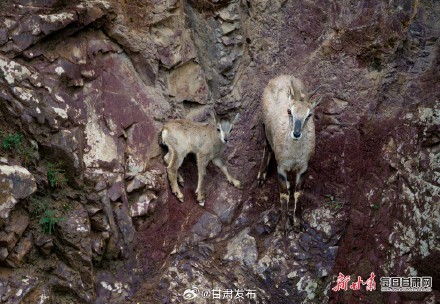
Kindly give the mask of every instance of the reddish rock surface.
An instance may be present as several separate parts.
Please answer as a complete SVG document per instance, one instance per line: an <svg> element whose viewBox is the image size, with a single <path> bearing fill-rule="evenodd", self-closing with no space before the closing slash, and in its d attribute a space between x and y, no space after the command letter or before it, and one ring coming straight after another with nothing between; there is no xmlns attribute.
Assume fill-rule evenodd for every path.
<svg viewBox="0 0 440 304"><path fill-rule="evenodd" d="M436 1L302 1L228 1L201 0L181 1L141 0L45 1L9 0L0 2L0 141L10 134L22 134L21 142L11 147L0 146L2 167L24 166L36 178L15 197L1 225L0 263L8 268L0 268L0 303L77 303L156 303L183 302L184 291L194 287L201 291L255 289L257 303L421 303L439 301L439 265L440 75L440 3ZM255 182L263 151L264 141L259 104L266 82L280 74L292 74L302 79L308 89L321 85L323 100L315 112L317 142L315 156L311 159L301 200L305 231L284 238L274 231L279 218L276 174L272 163L268 180L261 189ZM207 199L204 209L195 200L197 169L193 158L189 157L180 170L185 180L182 190L186 199L183 205L170 193L157 135L164 122L175 117L209 121L212 108L220 113L241 112L224 157L232 174L242 182L244 190L234 189L214 165L208 166L205 184ZM433 293L383 293L377 291L332 291L339 273L365 279L374 271L377 281L384 276L433 276ZM53 234L43 233L41 223L47 209L53 211ZM51 185L47 178L54 167L68 182L60 187ZM0 180L0 193L12 184ZM197 303L210 302L199 295Z"/></svg>

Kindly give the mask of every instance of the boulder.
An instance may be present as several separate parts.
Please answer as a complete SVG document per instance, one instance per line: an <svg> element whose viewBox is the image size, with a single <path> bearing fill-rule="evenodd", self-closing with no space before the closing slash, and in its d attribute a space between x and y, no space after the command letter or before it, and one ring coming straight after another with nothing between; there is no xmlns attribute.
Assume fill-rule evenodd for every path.
<svg viewBox="0 0 440 304"><path fill-rule="evenodd" d="M64 262L59 261L54 269L50 278L50 284L53 288L57 290L61 290L84 303L90 303L94 297L94 291L87 289L87 284L84 283L82 277L79 272L66 265Z"/></svg>
<svg viewBox="0 0 440 304"><path fill-rule="evenodd" d="M229 261L236 261L244 265L248 266L252 266L257 261L258 255L258 251L256 246L256 242L255 238L249 235L250 229L251 228L247 228L242 231L235 237L228 242L227 247L227 252L223 258L224 260Z"/></svg>
<svg viewBox="0 0 440 304"><path fill-rule="evenodd" d="M34 234L34 242L35 244L43 255L49 255L53 246L53 241L52 236L44 234L38 234L36 237Z"/></svg>
<svg viewBox="0 0 440 304"><path fill-rule="evenodd" d="M11 210L12 210L19 200L27 197L33 193L37 190L35 179L31 173L26 169L20 166L16 166L0 165L0 219L7 219Z"/></svg>
<svg viewBox="0 0 440 304"><path fill-rule="evenodd" d="M162 185L163 181L163 173L157 170L151 170L146 172L137 174L133 176L128 176L132 178L127 184L127 192L129 193L146 188L148 190L155 190L159 189Z"/></svg>
<svg viewBox="0 0 440 304"><path fill-rule="evenodd" d="M204 239L202 240L211 239L217 237L220 233L222 229L222 225L218 217L210 212L206 211L200 218L198 222L194 226L192 230L194 233L196 239Z"/></svg>
<svg viewBox="0 0 440 304"><path fill-rule="evenodd" d="M150 215L155 212L154 211L156 207L156 202L157 196L151 192L147 192L146 194L141 195L137 201L133 204L130 207L130 216L133 217L141 216L146 215Z"/></svg>
<svg viewBox="0 0 440 304"><path fill-rule="evenodd" d="M6 264L11 267L15 268L22 267L25 262L25 258L32 248L33 247L32 234L29 233L27 236L22 237L9 255L6 261Z"/></svg>
<svg viewBox="0 0 440 304"><path fill-rule="evenodd" d="M6 279L0 279L0 300L4 303L21 303L26 301L28 296L30 295L37 286L40 281L34 277L28 275L22 276L24 275L17 276L13 274L10 278Z"/></svg>
<svg viewBox="0 0 440 304"><path fill-rule="evenodd" d="M173 70L170 74L168 79L169 93L171 96L175 97L177 101L181 102L185 101L190 101L195 102L201 104L206 104L208 99L209 93L209 89L205 79L205 77L200 66L193 62L189 62Z"/></svg>
<svg viewBox="0 0 440 304"><path fill-rule="evenodd" d="M74 210L69 213L69 217L59 222L55 231L58 237L53 240L58 250L58 254L72 267L74 271L80 275L83 286L84 292L90 296L93 292L92 288L94 281L94 271L92 261L92 249L90 223L88 219L87 212L82 206L81 208Z"/></svg>
<svg viewBox="0 0 440 304"><path fill-rule="evenodd" d="M0 248L6 248L9 253L11 253L13 249L27 228L29 224L29 217L22 211L16 211L12 212L9 218L7 223L0 233Z"/></svg>
<svg viewBox="0 0 440 304"><path fill-rule="evenodd" d="M110 227L108 219L104 212L100 211L90 217L91 227L93 231L109 231L110 229Z"/></svg>

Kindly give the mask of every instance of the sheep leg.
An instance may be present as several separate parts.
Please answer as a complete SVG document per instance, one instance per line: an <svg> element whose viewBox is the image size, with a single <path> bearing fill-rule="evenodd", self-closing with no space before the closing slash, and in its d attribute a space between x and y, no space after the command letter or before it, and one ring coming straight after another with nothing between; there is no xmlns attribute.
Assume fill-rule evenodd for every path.
<svg viewBox="0 0 440 304"><path fill-rule="evenodd" d="M226 166L221 158L215 158L214 160L213 158L213 163L223 172L229 182L235 187L239 189L243 188L241 186L241 185L240 181L239 181L230 175Z"/></svg>
<svg viewBox="0 0 440 304"><path fill-rule="evenodd" d="M272 157L273 155L270 145L266 138L263 154L263 156L261 162L260 167L257 178L258 184L260 186L262 186L266 180L268 168ZM264 129L264 124L263 127Z"/></svg>
<svg viewBox="0 0 440 304"><path fill-rule="evenodd" d="M296 231L299 231L304 229L302 221L301 212L301 207L298 202L301 195L302 195L302 191L300 190L302 187L303 182L305 173L307 171L307 167L303 168L297 172L296 177L294 191L294 197L293 195L294 200L293 221L293 225ZM299 215L298 217L298 213L297 209L299 209Z"/></svg>
<svg viewBox="0 0 440 304"><path fill-rule="evenodd" d="M290 193L290 184L288 180L286 172L282 168L278 168L278 176L280 196L281 212L281 219L276 229L283 231L286 237L290 229L290 224L288 218L289 205Z"/></svg>
<svg viewBox="0 0 440 304"><path fill-rule="evenodd" d="M164 161L166 165L167 166L168 166L170 162L171 152L169 151L164 157ZM177 178L178 182L182 187L184 183L184 180L180 173L178 171L177 174Z"/></svg>
<svg viewBox="0 0 440 304"><path fill-rule="evenodd" d="M293 196L292 197L294 207L293 210L292 214L293 222L293 227L295 231L295 232L299 232L301 229L301 219L297 214L298 201L301 194L301 192L299 192L295 191Z"/></svg>
<svg viewBox="0 0 440 304"><path fill-rule="evenodd" d="M204 176L206 175L206 167L208 163L208 162L205 157L201 156L202 155L197 154L198 178L198 181L197 188L195 192L197 195L197 202L198 200L200 206L204 206L205 195L202 189Z"/></svg>
<svg viewBox="0 0 440 304"><path fill-rule="evenodd" d="M171 189L173 194L182 202L184 201L184 196L180 190L179 185L178 187L177 180L178 170L182 163L184 158L184 156L180 156L176 153L171 151L170 150L171 156L168 157L169 163L167 167L168 178L170 183Z"/></svg>

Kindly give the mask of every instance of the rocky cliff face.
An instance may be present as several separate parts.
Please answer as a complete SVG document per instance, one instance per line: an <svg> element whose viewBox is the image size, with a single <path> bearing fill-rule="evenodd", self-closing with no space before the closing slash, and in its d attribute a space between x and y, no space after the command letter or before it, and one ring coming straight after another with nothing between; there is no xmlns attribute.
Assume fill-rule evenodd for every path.
<svg viewBox="0 0 440 304"><path fill-rule="evenodd" d="M1 133L0 198L0 303L136 303L183 302L185 289L198 288L197 304L211 301L213 290L243 290L255 290L257 303L432 303L439 300L440 226L440 50L440 2L427 0L369 1L191 0L75 1L5 0L0 3L0 129ZM317 146L308 171L301 200L306 231L283 238L274 232L279 215L276 175L273 171L265 185L259 189L255 180L262 154L264 141L259 112L261 93L268 80L282 73L298 75L310 89L320 85L323 101L316 112ZM200 121L208 120L212 108L221 113L242 113L224 156L233 175L243 182L244 190L233 189L217 169L209 165L206 181L207 201L204 209L195 202L196 166L191 159L183 165L185 204L179 203L169 190L157 135L164 121L181 116ZM337 273L365 278L372 272L380 276L433 276L433 293L382 293L378 291L332 291ZM201 296L204 290L212 292L206 299Z"/></svg>

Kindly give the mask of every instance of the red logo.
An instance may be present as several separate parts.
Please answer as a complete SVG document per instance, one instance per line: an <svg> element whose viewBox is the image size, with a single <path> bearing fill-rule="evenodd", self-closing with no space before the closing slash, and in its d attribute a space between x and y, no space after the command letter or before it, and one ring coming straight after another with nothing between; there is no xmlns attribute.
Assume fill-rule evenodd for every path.
<svg viewBox="0 0 440 304"><path fill-rule="evenodd" d="M366 285L366 289L367 291L371 291L376 290L376 283L374 280L375 276L374 272L372 272L369 278L365 281L364 282L360 276L357 277L357 281L356 282L352 282L349 287L352 290L360 290L361 286L362 285ZM339 274L336 281L337 285L331 289L334 291L344 290L347 291L348 289L348 283L350 280L350 276L345 276L344 274L340 273Z"/></svg>

